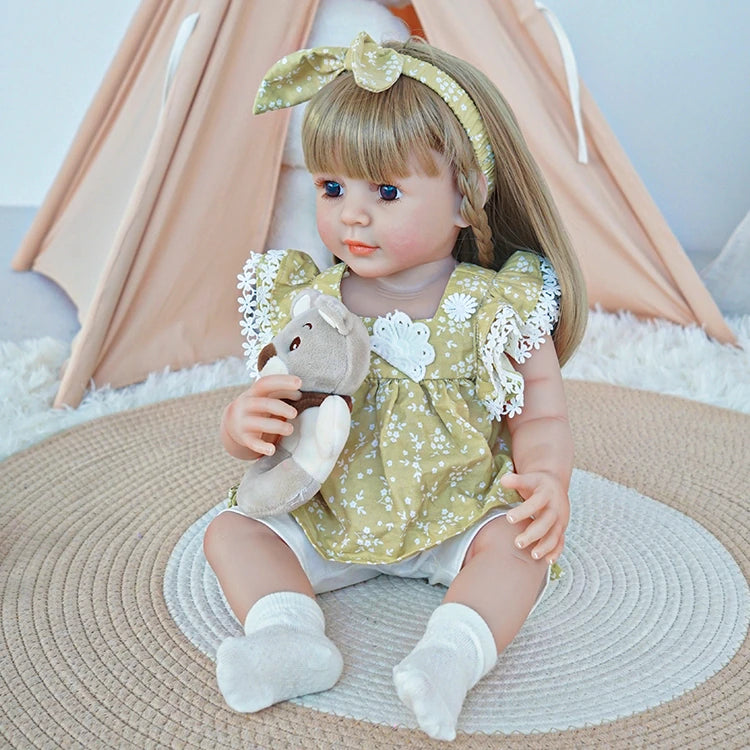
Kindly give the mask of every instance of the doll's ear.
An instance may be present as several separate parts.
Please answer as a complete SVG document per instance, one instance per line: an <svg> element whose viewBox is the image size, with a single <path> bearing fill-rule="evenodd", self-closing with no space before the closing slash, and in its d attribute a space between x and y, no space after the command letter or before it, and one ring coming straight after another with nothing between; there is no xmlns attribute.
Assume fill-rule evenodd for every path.
<svg viewBox="0 0 750 750"><path fill-rule="evenodd" d="M477 169L478 175L480 201L482 206L486 205L488 194L488 181L484 173ZM461 208L464 197L459 191L458 196L457 208L455 216L455 225L459 228L464 228L469 227L471 223L462 215Z"/></svg>
<svg viewBox="0 0 750 750"><path fill-rule="evenodd" d="M486 205L488 197L488 179L484 172L479 172L479 177L481 204L483 207Z"/></svg>

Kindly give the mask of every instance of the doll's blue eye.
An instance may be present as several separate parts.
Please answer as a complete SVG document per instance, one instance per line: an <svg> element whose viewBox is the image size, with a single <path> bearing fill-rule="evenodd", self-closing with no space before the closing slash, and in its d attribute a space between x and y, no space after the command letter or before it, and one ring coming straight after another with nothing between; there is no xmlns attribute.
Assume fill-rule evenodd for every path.
<svg viewBox="0 0 750 750"><path fill-rule="evenodd" d="M342 194L342 190L341 186L338 182L332 181L324 181L324 192L327 197L338 197Z"/></svg>
<svg viewBox="0 0 750 750"><path fill-rule="evenodd" d="M378 188L380 198L386 201L391 201L395 200L400 197L400 192L398 188L392 185L380 185Z"/></svg>

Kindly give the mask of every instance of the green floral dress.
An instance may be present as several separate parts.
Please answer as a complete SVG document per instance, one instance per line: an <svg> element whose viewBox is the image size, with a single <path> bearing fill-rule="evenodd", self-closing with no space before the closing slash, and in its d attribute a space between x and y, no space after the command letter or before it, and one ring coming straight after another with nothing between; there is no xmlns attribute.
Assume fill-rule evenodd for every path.
<svg viewBox="0 0 750 750"><path fill-rule="evenodd" d="M531 252L516 252L497 273L471 264L459 264L452 274L433 319L413 321L399 310L379 318L363 318L372 337L370 374L354 396L350 437L335 468L317 496L292 513L313 545L325 558L343 562L392 563L429 548L467 529L493 508L508 508L520 501L517 493L501 488L498 478L513 469L506 420L521 411L523 404L523 379L507 357L523 363L550 334L558 317L559 286L550 263ZM257 352L289 321L292 298L307 286L340 298L340 283L347 266L340 263L321 272L306 253L274 250L250 256L239 278L240 308L249 371L256 375Z"/></svg>

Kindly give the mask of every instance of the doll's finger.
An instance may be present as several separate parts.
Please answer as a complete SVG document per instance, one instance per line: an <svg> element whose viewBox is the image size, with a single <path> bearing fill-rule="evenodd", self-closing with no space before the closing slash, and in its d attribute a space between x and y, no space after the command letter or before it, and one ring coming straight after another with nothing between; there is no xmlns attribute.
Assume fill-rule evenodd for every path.
<svg viewBox="0 0 750 750"><path fill-rule="evenodd" d="M533 520L520 535L525 547L544 538L556 524L557 520L556 516L552 513L545 511L536 516Z"/></svg>
<svg viewBox="0 0 750 750"><path fill-rule="evenodd" d="M513 472L508 472L501 477L500 482L503 487L516 490L523 496L532 494L540 483L540 476L536 473L531 473L521 474Z"/></svg>
<svg viewBox="0 0 750 750"><path fill-rule="evenodd" d="M273 397L274 392L288 393L299 392L302 382L298 376L292 375L275 374L260 377L250 388L249 393L255 396L266 396Z"/></svg>
<svg viewBox="0 0 750 750"><path fill-rule="evenodd" d="M265 398L257 397L247 404L245 412L249 417L257 417L263 415L271 415L287 419L294 419L297 415L297 409L293 406L275 398Z"/></svg>
<svg viewBox="0 0 750 750"><path fill-rule="evenodd" d="M557 530L552 531L554 532L548 534L539 541L531 550L531 554L534 559L540 560L546 557L550 559L559 555L562 550L560 541L563 535Z"/></svg>
<svg viewBox="0 0 750 750"><path fill-rule="evenodd" d="M274 434L261 434L253 433L247 437L244 443L246 446L257 453L268 455L274 455L278 444L284 435Z"/></svg>
<svg viewBox="0 0 750 750"><path fill-rule="evenodd" d="M264 417L255 417L246 421L240 435L240 442L253 450L257 450L256 445L251 445L251 441L254 443L259 440L263 444L267 443L267 437L264 441L264 436L286 436L291 435L293 431L293 426L291 423L276 419ZM260 452L267 452L266 449Z"/></svg>
<svg viewBox="0 0 750 750"><path fill-rule="evenodd" d="M555 526L556 520L553 514L547 513L541 513L532 523L528 525L524 531L515 538L514 543L519 549L523 549L534 543L543 539L550 531Z"/></svg>
<svg viewBox="0 0 750 750"><path fill-rule="evenodd" d="M537 494L533 494L521 504L516 506L506 514L507 521L512 524L518 523L519 521L531 518L543 510L546 504L545 496L541 493Z"/></svg>
<svg viewBox="0 0 750 750"><path fill-rule="evenodd" d="M268 390L272 390L278 388L292 390L299 389L302 382L300 376L289 374L271 374L261 376L255 381L254 386Z"/></svg>
<svg viewBox="0 0 750 750"><path fill-rule="evenodd" d="M246 447L258 454L267 455L272 455L276 449L274 444L265 440L260 436L256 435L251 435L242 441Z"/></svg>
<svg viewBox="0 0 750 750"><path fill-rule="evenodd" d="M547 560L549 564L553 564L557 562L563 551L564 547L565 540L565 536L566 535L562 534L558 543L556 547L551 552L547 554Z"/></svg>
<svg viewBox="0 0 750 750"><path fill-rule="evenodd" d="M269 393L267 397L278 400L287 400L296 401L300 399L302 394L300 390L277 390Z"/></svg>
<svg viewBox="0 0 750 750"><path fill-rule="evenodd" d="M245 401L246 404L251 404L257 401L266 399L280 401L297 401L301 396L301 390L275 388L277 389L258 391L252 394L247 394Z"/></svg>

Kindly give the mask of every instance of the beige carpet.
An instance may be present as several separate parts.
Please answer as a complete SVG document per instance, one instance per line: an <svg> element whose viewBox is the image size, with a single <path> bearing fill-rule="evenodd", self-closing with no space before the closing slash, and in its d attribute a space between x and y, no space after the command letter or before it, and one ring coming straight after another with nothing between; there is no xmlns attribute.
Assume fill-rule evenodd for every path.
<svg viewBox="0 0 750 750"><path fill-rule="evenodd" d="M171 556L188 529L213 506L242 467L222 453L215 435L220 413L235 388L180 399L100 419L54 437L1 463L2 515L0 530L0 584L2 588L0 707L0 736L12 747L123 747L412 748L442 746L412 729L341 716L288 702L248 718L228 711L216 689L211 659L191 642L176 624L164 597L164 579ZM571 382L567 384L577 448L577 468L627 486L695 520L726 552L747 578L750 571L749 453L750 417L688 401L603 385ZM743 748L750 738L747 677L750 646L746 633L728 663L693 689L646 710L591 726L562 731L507 734L460 733L453 746L470 748L691 747Z"/></svg>

